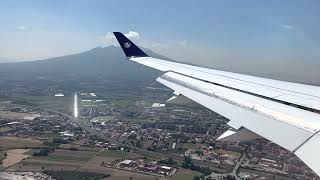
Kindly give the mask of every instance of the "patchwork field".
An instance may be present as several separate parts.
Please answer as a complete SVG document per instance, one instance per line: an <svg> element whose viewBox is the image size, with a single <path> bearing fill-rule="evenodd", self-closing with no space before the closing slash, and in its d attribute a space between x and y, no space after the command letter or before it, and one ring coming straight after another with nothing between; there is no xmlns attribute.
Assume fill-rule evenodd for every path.
<svg viewBox="0 0 320 180"><path fill-rule="evenodd" d="M109 175L107 174L101 174L89 172L82 172L76 171L78 172L72 171L45 171L45 174L47 174L54 178L54 179L67 180L77 180L81 179L94 180L98 180L109 177Z"/></svg>
<svg viewBox="0 0 320 180"><path fill-rule="evenodd" d="M80 151L62 150L58 150L60 149L56 150L52 153L51 153L47 156L40 156L32 157L31 159L35 160L52 161L72 162L86 162L93 157L96 153L97 152L87 151Z"/></svg>
<svg viewBox="0 0 320 180"><path fill-rule="evenodd" d="M9 137L0 137L0 150L15 149L24 148L29 147L27 148L39 147L43 147L42 142L40 140L28 138Z"/></svg>
<svg viewBox="0 0 320 180"><path fill-rule="evenodd" d="M197 148L196 144L192 143L184 143L183 146L183 148L194 150L198 149Z"/></svg>
<svg viewBox="0 0 320 180"><path fill-rule="evenodd" d="M7 111L0 111L0 117L7 119L15 120L20 119L24 119L22 118L27 117L34 114L26 113L15 112Z"/></svg>
<svg viewBox="0 0 320 180"><path fill-rule="evenodd" d="M89 172L107 175L109 174L112 176L106 179L124 180L128 180L131 176L133 179L150 180L163 179L158 177L120 170L101 166L101 162L107 163L111 162L115 160L129 157L132 158L138 157L139 155L122 151L106 151L102 152L86 151L77 151L65 150L57 149L52 153L47 156L31 156L27 159L23 160L7 169L9 171L56 171L52 173L64 171ZM73 174L67 174L68 178L70 176ZM36 151L35 149L30 151ZM30 155L30 152L26 153Z"/></svg>
<svg viewBox="0 0 320 180"><path fill-rule="evenodd" d="M189 169L180 168L177 172L173 177L173 180L193 180L194 177L197 176L201 175L201 173L195 171L187 170Z"/></svg>
<svg viewBox="0 0 320 180"><path fill-rule="evenodd" d="M128 180L131 176L133 179L140 180L154 180L158 179L159 180L163 179L163 178L147 175L134 172L127 171L110 168L101 166L100 165L103 160L105 163L110 162L118 158L108 157L96 156L87 163L77 170L82 171L86 171L100 173L110 174L112 176L108 179L117 180Z"/></svg>
<svg viewBox="0 0 320 180"><path fill-rule="evenodd" d="M112 157L119 158L117 159L124 158L129 158L133 159L139 157L140 157L142 156L135 153L123 151L115 151L111 150L109 151L104 151L97 153L97 156Z"/></svg>
<svg viewBox="0 0 320 180"><path fill-rule="evenodd" d="M13 150L9 150L4 153L6 153L6 157L2 160L2 166L5 167L9 167L29 157L29 155L27 155L23 154L29 150L27 149L11 149Z"/></svg>

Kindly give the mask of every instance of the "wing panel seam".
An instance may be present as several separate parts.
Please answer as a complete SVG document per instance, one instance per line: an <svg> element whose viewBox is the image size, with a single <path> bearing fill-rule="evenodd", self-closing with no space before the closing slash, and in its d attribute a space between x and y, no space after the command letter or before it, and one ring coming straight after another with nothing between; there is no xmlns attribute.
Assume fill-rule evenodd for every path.
<svg viewBox="0 0 320 180"><path fill-rule="evenodd" d="M218 76L226 78L240 81L256 85L258 85L274 89L287 91L290 92L298 94L302 94L308 96L309 96L320 99L320 97L310 94L298 92L286 89L270 86L264 84L256 83L250 81L242 80L244 79L235 78L219 74L211 73L204 71L199 70L188 67L186 67L180 66L176 64L169 65L162 63L164 62L159 62L159 60L151 60L154 62L160 65L167 66L175 66L181 68L188 69L193 71L197 71L203 73L205 73L211 75ZM181 74L185 75L186 74L180 73L172 70L168 70L170 71ZM146 60L134 60L137 61L148 61ZM194 76L189 76L192 77ZM190 64L189 66L191 66Z"/></svg>
<svg viewBox="0 0 320 180"><path fill-rule="evenodd" d="M317 134L320 132L320 130L319 130L313 134L303 142L296 148L292 151L294 153L298 150L311 139Z"/></svg>
<svg viewBox="0 0 320 180"><path fill-rule="evenodd" d="M204 82L208 83L222 87L233 90L247 94L258 97L272 101L286 105L297 108L311 112L315 113L320 114L320 110L308 107L307 107L300 105L276 99L258 94L250 92L235 88L221 84L201 79L191 76L183 74L178 72L172 71L168 71L166 72L170 72L178 74L191 78Z"/></svg>
<svg viewBox="0 0 320 180"><path fill-rule="evenodd" d="M298 128L304 130L306 130L313 133L315 132L313 129L300 127L293 124L291 124L275 117L269 114L265 114L265 113L259 111L255 106L251 107L243 105L233 101L217 95L213 93L209 93L202 90L189 84L187 84L178 80L172 78L165 74L159 78L181 86L191 90L193 90L199 93L206 95L210 97L213 97L220 100L236 106L241 108L246 109L252 112L261 114L262 115L279 121L284 123Z"/></svg>

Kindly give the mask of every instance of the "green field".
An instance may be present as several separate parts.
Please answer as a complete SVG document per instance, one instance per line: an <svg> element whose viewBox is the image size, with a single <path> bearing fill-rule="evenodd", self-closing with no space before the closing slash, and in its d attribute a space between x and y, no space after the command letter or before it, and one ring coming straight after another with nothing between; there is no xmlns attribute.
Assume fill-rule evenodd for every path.
<svg viewBox="0 0 320 180"><path fill-rule="evenodd" d="M6 152L0 152L0 162L3 162L1 161L6 158L5 153ZM1 164L2 163L0 163L0 164Z"/></svg>
<svg viewBox="0 0 320 180"><path fill-rule="evenodd" d="M45 147L40 141L36 140L28 139L24 138L12 137L0 137L0 150L14 149L21 148L36 148Z"/></svg>
<svg viewBox="0 0 320 180"><path fill-rule="evenodd" d="M62 156L54 155L50 155L48 156L39 156L32 158L34 159L38 159L50 161L56 161L73 162L86 162L91 158L89 157L85 157L77 156L79 157L69 156Z"/></svg>
<svg viewBox="0 0 320 180"><path fill-rule="evenodd" d="M2 160L6 158L5 153L6 152L0 152L0 171L3 171L5 169L2 165Z"/></svg>
<svg viewBox="0 0 320 180"><path fill-rule="evenodd" d="M193 178L197 175L202 175L199 173L196 173L192 174L179 174L174 176L173 179L174 180L193 180Z"/></svg>
<svg viewBox="0 0 320 180"><path fill-rule="evenodd" d="M196 144L192 143L184 143L183 146L183 148L196 150Z"/></svg>
<svg viewBox="0 0 320 180"><path fill-rule="evenodd" d="M0 129L0 133L5 133L12 130L10 127L1 127Z"/></svg>
<svg viewBox="0 0 320 180"><path fill-rule="evenodd" d="M128 157L128 155L129 153L125 151L115 151L111 150L113 151L109 150L111 151L103 151L98 153L97 155L99 156L112 157L116 157L123 158Z"/></svg>
<svg viewBox="0 0 320 180"><path fill-rule="evenodd" d="M43 108L58 110L63 110L63 112L72 112L73 96L58 97L50 96L28 96L20 94L16 94L12 97L10 98L14 99L15 103L24 105L35 106L39 106Z"/></svg>
<svg viewBox="0 0 320 180"><path fill-rule="evenodd" d="M99 180L111 176L108 174L101 174L88 172L70 171L45 171L44 173L48 174L49 175L55 179L60 180Z"/></svg>
<svg viewBox="0 0 320 180"><path fill-rule="evenodd" d="M50 139L59 138L62 136L60 134L56 133L44 133L46 134L42 134L38 137L43 138L49 138Z"/></svg>
<svg viewBox="0 0 320 180"><path fill-rule="evenodd" d="M95 154L95 152L85 151L80 151L62 150L57 150L52 153L51 153L47 156L33 156L32 159L48 161L53 161L70 162L86 162L92 158Z"/></svg>

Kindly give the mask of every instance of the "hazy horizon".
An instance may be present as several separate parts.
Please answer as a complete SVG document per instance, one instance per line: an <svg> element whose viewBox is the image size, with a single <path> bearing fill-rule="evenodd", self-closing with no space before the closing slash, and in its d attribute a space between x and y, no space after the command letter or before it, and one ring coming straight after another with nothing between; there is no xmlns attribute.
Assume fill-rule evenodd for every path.
<svg viewBox="0 0 320 180"><path fill-rule="evenodd" d="M114 31L121 31L140 46L151 49L155 52L175 60L218 69L255 75L262 75L272 78L310 82L315 83L320 77L319 69L320 65L320 24L317 20L320 14L317 8L320 4L320 1L270 1L266 3L250 0L238 2L232 1L205 1L201 3L193 2L182 3L169 1L154 2L146 1L93 1L31 1L3 0L0 10L2 28L0 30L0 59L17 60L38 60L79 53L101 46L117 45L112 33Z"/></svg>

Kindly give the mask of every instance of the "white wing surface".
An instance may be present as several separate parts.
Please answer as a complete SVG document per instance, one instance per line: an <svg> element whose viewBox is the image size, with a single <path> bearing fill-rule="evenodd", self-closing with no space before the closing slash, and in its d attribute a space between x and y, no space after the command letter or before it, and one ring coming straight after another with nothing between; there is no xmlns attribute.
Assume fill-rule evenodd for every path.
<svg viewBox="0 0 320 180"><path fill-rule="evenodd" d="M318 153L320 149L320 87L256 77L234 73L221 71L153 58L147 55L121 33L117 32L114 33L126 55L129 60L139 63L164 72L162 76L157 79L157 81L174 90L176 95L181 94L229 119L228 125L235 129L232 131L228 131L222 135L219 139L232 139L234 134L239 134L235 137L242 137L245 139L251 139L257 136L263 137L277 144L294 153L312 169L316 173L320 176L320 157Z"/></svg>

